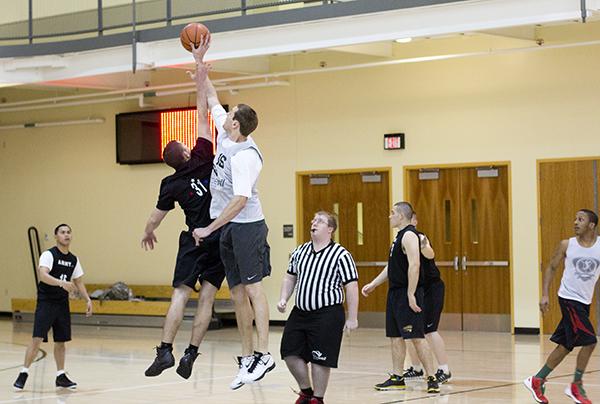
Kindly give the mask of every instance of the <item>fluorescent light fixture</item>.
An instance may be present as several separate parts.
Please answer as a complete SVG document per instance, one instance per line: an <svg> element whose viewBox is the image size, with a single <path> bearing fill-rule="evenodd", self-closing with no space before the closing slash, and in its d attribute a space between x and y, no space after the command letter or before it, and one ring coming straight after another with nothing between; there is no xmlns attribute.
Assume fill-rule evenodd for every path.
<svg viewBox="0 0 600 404"><path fill-rule="evenodd" d="M105 122L105 118L90 118L90 119L67 121L43 122L31 122L0 126L0 130L6 130L28 128L40 128L44 127L67 126L73 125L96 124L100 124Z"/></svg>
<svg viewBox="0 0 600 404"><path fill-rule="evenodd" d="M396 43L409 43L414 39L411 37L406 37L404 38L400 38L395 40Z"/></svg>

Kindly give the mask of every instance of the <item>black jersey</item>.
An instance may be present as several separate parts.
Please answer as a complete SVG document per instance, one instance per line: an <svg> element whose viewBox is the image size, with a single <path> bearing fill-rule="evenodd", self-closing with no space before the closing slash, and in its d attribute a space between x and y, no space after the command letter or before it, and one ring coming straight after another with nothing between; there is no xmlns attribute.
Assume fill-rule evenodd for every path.
<svg viewBox="0 0 600 404"><path fill-rule="evenodd" d="M77 266L78 260L76 256L71 253L63 254L57 247L53 247L43 254L51 253L52 257L52 264L49 263L48 260L40 258L40 265L48 267L50 270L49 275L57 279L65 281L70 281ZM38 301L51 300L68 300L68 292L60 287L47 284L41 281L38 284Z"/></svg>
<svg viewBox="0 0 600 404"><path fill-rule="evenodd" d="M173 210L177 201L184 212L186 223L190 229L208 226L211 222L209 211L211 202L209 187L214 155L212 142L203 138L198 138L195 146L191 152L190 160L180 166L175 173L163 179L161 183L159 196L156 208L165 211Z"/></svg>
<svg viewBox="0 0 600 404"><path fill-rule="evenodd" d="M418 233L413 225L409 225L399 231L390 249L390 254L388 260L388 269L389 289L408 288L408 271L409 265L407 256L402 247L402 238L406 232L413 232L418 238ZM424 270L423 265L420 265L419 274L419 280L418 285L422 286L424 279ZM420 255L420 263L425 258L421 253Z"/></svg>
<svg viewBox="0 0 600 404"><path fill-rule="evenodd" d="M436 264L434 259L430 259L426 258L422 253L420 256L420 263L422 270L423 278L424 276L423 283L425 285L429 285L438 281L442 278L439 270ZM423 235L426 237L425 233L418 232L419 235Z"/></svg>

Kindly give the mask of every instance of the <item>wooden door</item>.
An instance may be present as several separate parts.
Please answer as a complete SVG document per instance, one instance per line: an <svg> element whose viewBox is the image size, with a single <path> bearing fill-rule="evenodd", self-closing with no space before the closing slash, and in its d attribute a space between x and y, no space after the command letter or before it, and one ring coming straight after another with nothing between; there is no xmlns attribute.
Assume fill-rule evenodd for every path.
<svg viewBox="0 0 600 404"><path fill-rule="evenodd" d="M597 187L597 174L598 160L543 162L539 164L539 189L540 199L539 204L540 210L541 270L545 270L556 248L561 240L573 237L573 225L576 212L580 209L585 208L593 210L597 208L598 202L595 198L594 191ZM557 298L557 294L564 268L561 262L561 266L556 272L549 289L550 309L543 317L543 332L551 335L561 319L561 314ZM592 324L597 325L596 296L592 304L591 315Z"/></svg>
<svg viewBox="0 0 600 404"><path fill-rule="evenodd" d="M436 252L436 261L446 285L446 295L441 328L450 329L508 331L510 327L510 284L508 196L508 168L504 166L489 168L448 168L421 170L408 170L408 198L417 213L419 229L428 235Z"/></svg>
<svg viewBox="0 0 600 404"><path fill-rule="evenodd" d="M460 168L460 174L461 260L463 299L463 330L510 330L510 267L508 192L508 171L506 166L489 168Z"/></svg>
<svg viewBox="0 0 600 404"><path fill-rule="evenodd" d="M459 171L455 169L440 169L429 171L412 170L408 172L409 190L409 199L417 214L419 230L427 234L436 253L435 259L446 287L443 322L443 327L447 329L462 329L462 313L463 309L462 294L462 275L459 271L459 255L461 254L460 209L459 201L460 183Z"/></svg>
<svg viewBox="0 0 600 404"><path fill-rule="evenodd" d="M385 171L364 173L357 172L349 173L321 174L312 177L308 175L302 175L302 216L303 220L302 243L310 240L310 222L317 211L324 210L336 213L338 217L338 229L336 240L351 252L358 268L359 278L359 288L373 279L386 265L391 241L388 216L391 203L389 199L389 172ZM359 312L385 312L387 291L387 283L378 288L369 298L359 298Z"/></svg>

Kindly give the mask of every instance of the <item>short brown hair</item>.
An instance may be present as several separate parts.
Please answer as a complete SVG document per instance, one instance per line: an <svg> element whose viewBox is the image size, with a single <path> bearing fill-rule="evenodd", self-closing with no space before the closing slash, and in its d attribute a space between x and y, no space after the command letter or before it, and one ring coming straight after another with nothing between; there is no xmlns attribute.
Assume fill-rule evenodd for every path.
<svg viewBox="0 0 600 404"><path fill-rule="evenodd" d="M239 123L239 127L240 133L244 136L248 136L257 128L258 124L258 118L256 112L249 106L245 104L238 104L236 112L234 114L233 119Z"/></svg>
<svg viewBox="0 0 600 404"><path fill-rule="evenodd" d="M177 141L173 140L168 143L165 147L163 151L163 159L167 165L175 169L185 162L185 159L183 153L183 149L181 143Z"/></svg>
<svg viewBox="0 0 600 404"><path fill-rule="evenodd" d="M337 217L338 216L333 213L326 211L321 211L315 212L315 215L323 215L327 217L328 224L328 228L329 227L333 228L334 233L337 229Z"/></svg>

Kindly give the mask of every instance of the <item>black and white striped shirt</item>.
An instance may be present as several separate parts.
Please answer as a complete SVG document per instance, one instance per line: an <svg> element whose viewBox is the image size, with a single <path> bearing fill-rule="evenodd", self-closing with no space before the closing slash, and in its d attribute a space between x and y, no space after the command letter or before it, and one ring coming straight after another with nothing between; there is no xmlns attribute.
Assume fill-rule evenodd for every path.
<svg viewBox="0 0 600 404"><path fill-rule="evenodd" d="M329 245L315 253L312 242L308 242L297 247L291 255L287 273L297 277L295 304L298 308L304 311L313 311L324 307L344 303L343 285L359 280L355 263L351 255L344 247L332 241Z"/></svg>

